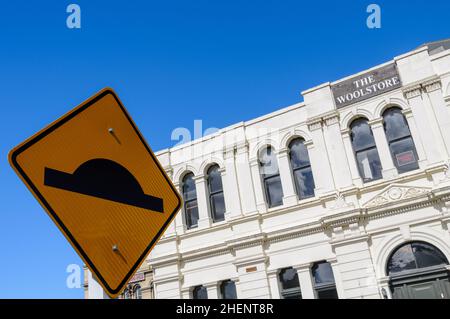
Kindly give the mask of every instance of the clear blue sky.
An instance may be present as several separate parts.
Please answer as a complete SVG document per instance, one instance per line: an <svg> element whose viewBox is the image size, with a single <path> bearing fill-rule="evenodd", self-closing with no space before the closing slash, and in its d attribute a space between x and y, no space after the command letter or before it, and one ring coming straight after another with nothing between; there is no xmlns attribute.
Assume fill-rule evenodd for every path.
<svg viewBox="0 0 450 319"><path fill-rule="evenodd" d="M46 1L3 1L0 7L0 102L1 106L0 145L0 189L1 193L0 246L0 298L82 298L83 290L66 288L66 265L81 261L54 224L8 165L7 154L10 149L105 86L114 87L154 151L174 145L170 138L173 128L185 127L193 131L194 119L202 119L204 127L222 127L259 116L300 101L300 91L328 81L332 81L386 61L425 42L450 37L450 2L446 0L426 1L369 1L351 0L329 1L225 1ZM372 31L366 27L366 6L373 2L380 4L382 11L382 29ZM82 30L71 30L66 27L66 6L71 3L80 4L82 13Z"/></svg>

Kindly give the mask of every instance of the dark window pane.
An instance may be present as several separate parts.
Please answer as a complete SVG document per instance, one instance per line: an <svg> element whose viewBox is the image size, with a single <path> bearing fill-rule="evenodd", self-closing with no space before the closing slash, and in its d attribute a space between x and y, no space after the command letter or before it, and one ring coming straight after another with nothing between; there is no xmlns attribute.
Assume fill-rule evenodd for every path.
<svg viewBox="0 0 450 319"><path fill-rule="evenodd" d="M206 287L200 286L198 286L193 289L193 299L208 299L207 291Z"/></svg>
<svg viewBox="0 0 450 319"><path fill-rule="evenodd" d="M313 177L312 172L310 167L305 167L307 168L298 169L294 171L294 174L297 190L300 198L306 198L314 196L314 192L315 186Z"/></svg>
<svg viewBox="0 0 450 319"><path fill-rule="evenodd" d="M416 242L417 243L412 243L412 250L416 259L417 265L419 268L423 268L428 267L448 264L446 257L436 248L428 244Z"/></svg>
<svg viewBox="0 0 450 319"><path fill-rule="evenodd" d="M358 165L359 171L361 176L364 181L369 181L379 179L383 176L381 172L382 168L378 153L376 148L373 148L366 151L363 151L356 153L356 158Z"/></svg>
<svg viewBox="0 0 450 319"><path fill-rule="evenodd" d="M277 206L282 204L282 199L283 195L276 156L271 147L268 147L260 152L259 156L260 164L260 172L263 178L263 182L265 189L266 194L266 198L269 207Z"/></svg>
<svg viewBox="0 0 450 319"><path fill-rule="evenodd" d="M319 299L338 299L338 295L335 287L331 287L333 288L322 289L316 290L318 300Z"/></svg>
<svg viewBox="0 0 450 319"><path fill-rule="evenodd" d="M210 192L213 193L218 191L222 191L222 183L220 171L218 166L212 166L208 171L208 184Z"/></svg>
<svg viewBox="0 0 450 319"><path fill-rule="evenodd" d="M282 295L282 299L302 299L302 296L299 290L298 292L292 293L284 293L283 291Z"/></svg>
<svg viewBox="0 0 450 319"><path fill-rule="evenodd" d="M235 284L233 281L229 280L224 282L221 284L221 293L222 299L237 299L236 289Z"/></svg>
<svg viewBox="0 0 450 319"><path fill-rule="evenodd" d="M407 270L415 269L417 268L414 254L413 253L412 248L410 244L406 244L395 251L391 257L388 263L388 275L401 272Z"/></svg>
<svg viewBox="0 0 450 319"><path fill-rule="evenodd" d="M356 158L360 175L365 182L378 179L382 177L381 172L382 167L376 147L371 128L370 127L365 119L360 119L353 122L351 126L351 136L353 149L356 155Z"/></svg>
<svg viewBox="0 0 450 319"><path fill-rule="evenodd" d="M388 109L383 115L385 133L388 141L391 153L394 163L397 168L399 173L403 173L409 171L414 170L419 168L418 163L418 159L413 140L410 134L410 131L407 122L400 109L396 108Z"/></svg>
<svg viewBox="0 0 450 319"><path fill-rule="evenodd" d="M353 148L355 152L369 148L375 146L375 142L373 136L372 131L370 127L365 119L360 119L353 122L351 126L351 132L352 142Z"/></svg>
<svg viewBox="0 0 450 319"><path fill-rule="evenodd" d="M183 182L182 189L183 187L183 194L184 200L196 199L196 191L195 182L193 178L193 174L191 173L184 177Z"/></svg>
<svg viewBox="0 0 450 319"><path fill-rule="evenodd" d="M279 175L276 175L276 176L265 179L265 185L267 198L269 206L269 207L273 207L278 206L282 204L283 191L282 190L281 181Z"/></svg>
<svg viewBox="0 0 450 319"><path fill-rule="evenodd" d="M319 263L316 263L312 268L312 272L315 284L317 285L320 284L333 283L335 282L332 269L330 264L327 262L323 262Z"/></svg>
<svg viewBox="0 0 450 319"><path fill-rule="evenodd" d="M286 289L299 288L299 282L298 275L296 270L292 268L286 268L281 271L279 275L279 279L281 284L282 289L284 290Z"/></svg>
<svg viewBox="0 0 450 319"><path fill-rule="evenodd" d="M399 172L406 172L411 170L418 169L417 157L414 144L413 143L412 138L408 137L407 138L394 142L390 143L390 150L393 157L394 162Z"/></svg>
<svg viewBox="0 0 450 319"><path fill-rule="evenodd" d="M390 141L398 139L404 137L410 136L410 131L406 120L401 112L402 110L395 108L387 110L383 115L384 125L386 134L386 138Z"/></svg>
<svg viewBox="0 0 450 319"><path fill-rule="evenodd" d="M185 209L187 226L188 228L192 228L197 226L199 217L198 212L197 200L193 200L185 203Z"/></svg>
<svg viewBox="0 0 450 319"><path fill-rule="evenodd" d="M295 169L301 167L308 166L310 165L310 161L307 149L305 145L304 144L303 140L299 139L296 139L291 142L289 146L290 152L290 157L292 168Z"/></svg>
<svg viewBox="0 0 450 319"><path fill-rule="evenodd" d="M223 192L222 192L212 195L211 196L211 207L212 215L213 219L215 222L224 220L225 208L225 206Z"/></svg>

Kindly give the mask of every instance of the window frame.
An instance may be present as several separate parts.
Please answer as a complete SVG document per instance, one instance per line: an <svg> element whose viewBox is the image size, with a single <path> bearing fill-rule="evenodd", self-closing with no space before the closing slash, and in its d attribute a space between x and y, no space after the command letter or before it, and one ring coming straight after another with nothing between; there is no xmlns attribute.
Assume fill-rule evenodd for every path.
<svg viewBox="0 0 450 319"><path fill-rule="evenodd" d="M181 186L182 193L183 199L183 203L184 219L186 227L188 230L198 228L198 220L199 218L197 218L197 223L195 224L189 224L188 220L188 210L187 206L189 203L196 202L197 213L198 217L199 217L199 211L198 198L195 179L195 174L194 176L193 172L188 172L183 176ZM195 197L190 199L186 199L186 193L184 189L186 182L187 177L188 178L192 178L194 184L195 190Z"/></svg>
<svg viewBox="0 0 450 319"><path fill-rule="evenodd" d="M213 164L208 168L206 176L207 187L208 193L209 205L210 215L213 222L214 223L221 222L225 220L226 206L224 194L223 184L220 165L216 164ZM221 195L224 203L224 207L225 209L223 213L223 218L221 219L216 219L215 209L215 205L213 203L213 197L216 195ZM211 190L210 177L210 173L213 169L217 169L220 179L221 189L219 190L213 191Z"/></svg>
<svg viewBox="0 0 450 319"><path fill-rule="evenodd" d="M337 299L339 299L339 295L337 290L336 281L331 263L327 261L319 261L314 263L311 267L311 275L313 282L314 293L316 298L318 299L322 299L324 298L319 298L319 293L323 292L328 291L334 290L336 294ZM315 277L314 268L321 264L328 264L331 270L333 277L333 282L317 283Z"/></svg>
<svg viewBox="0 0 450 319"><path fill-rule="evenodd" d="M353 120L349 125L350 139L354 156L358 171L360 177L363 183L367 183L379 180L383 178L382 173L383 168L381 162L374 135L373 136L373 131L367 119L363 117L360 117ZM376 151L378 159L380 163L380 168L379 177L370 179L365 178L360 166L360 162L358 159L359 154L367 153L372 150ZM358 122L365 122L369 129L372 135L373 145L367 146L356 150L353 140L354 140L354 133L352 127Z"/></svg>
<svg viewBox="0 0 450 319"><path fill-rule="evenodd" d="M419 169L419 156L418 156L414 140L412 136L408 121L403 113L401 108L397 106L392 106L385 109L382 114L383 128L391 157L394 165L400 175L401 174L405 173ZM408 163L403 166L411 165L415 164L415 167L410 169L406 170L402 168L402 165L398 165L397 158L392 149L392 145L399 142L405 141L410 139L412 146L411 152L412 151L415 158L415 163ZM408 130L409 134L391 139L390 138L387 133L386 123L385 116L390 112L395 112L399 113L402 117L405 125Z"/></svg>
<svg viewBox="0 0 450 319"><path fill-rule="evenodd" d="M405 242L397 246L392 250L387 259L386 264L385 271L386 275L392 278L399 277L420 272L428 269L439 268L443 268L449 265L449 261L447 257L442 250L433 244L425 241L417 240ZM445 263L424 267L420 266L418 260L418 256L414 250L412 245L424 245L432 248L435 253L444 259ZM411 251L411 255L414 259L415 268L406 269L396 272L390 270L391 261L397 252L405 246L409 246Z"/></svg>
<svg viewBox="0 0 450 319"><path fill-rule="evenodd" d="M142 299L142 288L140 284L137 284L133 286L133 299ZM137 293L137 292L139 291L139 297Z"/></svg>
<svg viewBox="0 0 450 319"><path fill-rule="evenodd" d="M270 208L278 207L283 205L283 190L278 161L276 154L273 147L268 145L261 149L258 153L258 161L259 171L262 182L264 189L264 195L266 204ZM270 149L274 157L277 162L277 172L272 174L264 174L262 170L263 170L264 165L261 159L261 152L267 152L268 149ZM280 203L275 205L271 200L268 184L268 181L278 179L280 187L281 193L281 198Z"/></svg>
<svg viewBox="0 0 450 319"><path fill-rule="evenodd" d="M296 275L297 277L298 287L291 288L287 288L287 289L283 288L283 284L281 278L283 271L285 271L289 269L291 269L297 272L293 267L287 267L279 270L277 274L280 296L281 299L303 299L302 293L301 290L300 281L298 277L298 272ZM286 298L289 297L293 297L295 296L299 296L296 298Z"/></svg>
<svg viewBox="0 0 450 319"><path fill-rule="evenodd" d="M219 290L220 292L220 299L230 300L237 299L238 299L236 286L236 282L230 279L226 280L224 280L220 282ZM234 291L236 298L223 298L225 297L224 292L224 285L228 283L233 283L234 289Z"/></svg>
<svg viewBox="0 0 450 319"><path fill-rule="evenodd" d="M208 297L208 293L207 288L203 285L198 285L193 287L191 292L193 301L194 300L202 300L209 299ZM196 290L204 290L206 294L206 298L195 298L196 294Z"/></svg>
<svg viewBox="0 0 450 319"><path fill-rule="evenodd" d="M288 147L288 152L291 171L291 173L296 191L298 199L301 200L315 197L315 182L310 159L309 154L309 153L305 144L305 140L303 138L299 137L295 137L289 142ZM304 197L300 195L301 191L298 185L296 172L306 170L304 169L309 169L311 172L312 179L313 189L312 195L306 196ZM300 141L304 146L308 155L308 163L303 165L301 165L295 168L294 167L292 159L292 144L297 141Z"/></svg>

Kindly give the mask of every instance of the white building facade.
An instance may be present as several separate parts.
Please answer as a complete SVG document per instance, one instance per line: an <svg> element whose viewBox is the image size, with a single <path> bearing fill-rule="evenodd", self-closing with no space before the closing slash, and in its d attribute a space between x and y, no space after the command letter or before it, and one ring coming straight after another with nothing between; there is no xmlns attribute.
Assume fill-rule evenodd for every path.
<svg viewBox="0 0 450 319"><path fill-rule="evenodd" d="M447 40L419 48L378 66L332 83L327 83L302 92L305 101L253 120L239 123L197 140L158 152L157 157L184 198L184 205L147 260L153 271L154 298L444 298L450 298L449 272L450 248L450 54Z"/></svg>

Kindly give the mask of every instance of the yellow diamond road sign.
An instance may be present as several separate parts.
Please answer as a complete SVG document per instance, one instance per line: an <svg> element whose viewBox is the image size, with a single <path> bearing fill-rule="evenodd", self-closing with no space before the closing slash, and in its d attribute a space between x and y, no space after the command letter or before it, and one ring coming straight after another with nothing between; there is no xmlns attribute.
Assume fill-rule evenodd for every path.
<svg viewBox="0 0 450 319"><path fill-rule="evenodd" d="M104 89L65 115L12 150L9 155L9 162L19 176L47 212L92 272L110 297L116 297L123 289L175 216L181 205L180 196L115 93L110 89Z"/></svg>

